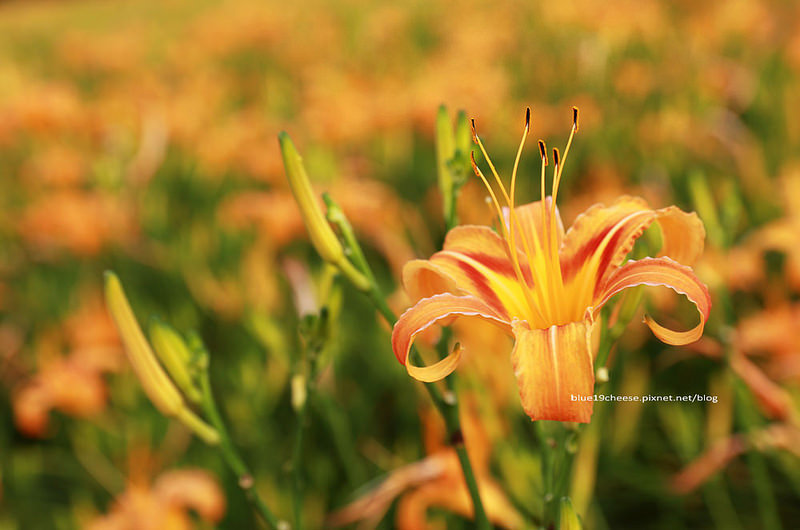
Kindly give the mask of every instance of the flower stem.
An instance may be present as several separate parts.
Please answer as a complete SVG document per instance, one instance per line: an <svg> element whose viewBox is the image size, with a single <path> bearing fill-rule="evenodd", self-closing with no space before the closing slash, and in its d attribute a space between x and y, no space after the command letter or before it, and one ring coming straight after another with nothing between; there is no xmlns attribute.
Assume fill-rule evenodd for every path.
<svg viewBox="0 0 800 530"><path fill-rule="evenodd" d="M444 396L436 383L425 383L424 385L435 406L445 421L449 444L456 449L463 473L473 504L475 525L478 530L490 530L491 526L485 512L475 477L463 439L456 396L451 390ZM351 225L342 211L329 195L324 194L323 199L328 209L328 220L339 228L346 253L360 272L369 280L370 286L366 293L368 297L387 322L393 326L397 321L397 317L389 306L363 253ZM414 364L423 364L418 350L412 346L410 355ZM454 378L455 374L448 376Z"/></svg>
<svg viewBox="0 0 800 530"><path fill-rule="evenodd" d="M288 530L288 523L277 518L259 495L254 486L254 480L252 475L231 441L229 434L220 414L214 399L207 370L200 375L203 410L207 418L218 432L220 437L219 449L226 463L236 476L238 484L258 514L269 527L278 530Z"/></svg>
<svg viewBox="0 0 800 530"><path fill-rule="evenodd" d="M303 510L303 487L301 470L302 452L305 427L306 412L308 407L307 400L297 412L297 420L291 466L292 472L293 504L295 527L298 530L303 528L302 516Z"/></svg>
<svg viewBox="0 0 800 530"><path fill-rule="evenodd" d="M296 411L296 419L295 436L291 462L294 518L296 530L301 530L303 526L302 514L303 510L304 487L302 474L303 448L309 405L316 388L316 380L318 372L318 361L325 342L318 341L319 337L308 337L305 347L304 355L301 360L303 364L294 377L301 377L302 386L300 392L302 396L296 402L293 394L293 405ZM318 319L327 319L327 312L324 307ZM292 392L296 392L293 387Z"/></svg>

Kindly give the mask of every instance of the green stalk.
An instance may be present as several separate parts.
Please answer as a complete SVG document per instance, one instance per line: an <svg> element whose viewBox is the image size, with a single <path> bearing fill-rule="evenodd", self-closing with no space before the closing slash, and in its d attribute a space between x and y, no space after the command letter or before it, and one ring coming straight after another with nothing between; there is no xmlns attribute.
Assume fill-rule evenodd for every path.
<svg viewBox="0 0 800 530"><path fill-rule="evenodd" d="M342 462L348 483L353 487L360 486L365 480L364 468L354 449L355 445L353 438L346 411L338 406L330 397L319 392L314 392L312 404L316 410L317 415L324 421L331 434L332 440Z"/></svg>
<svg viewBox="0 0 800 530"><path fill-rule="evenodd" d="M539 442L541 454L541 466L543 490L543 521L545 525L556 524L555 499L556 501L555 493L553 490L554 479L553 481L554 460L552 440L548 427L541 421L535 421L534 426Z"/></svg>
<svg viewBox="0 0 800 530"><path fill-rule="evenodd" d="M302 475L302 456L309 404L315 392L319 354L323 346L312 338L310 343L306 345L306 354L302 362L308 363L308 374L297 373L303 376L303 394L302 401L296 405L296 419L295 436L291 462L293 497L293 504L295 528L299 530L303 528L302 516L303 512L304 485Z"/></svg>
<svg viewBox="0 0 800 530"><path fill-rule="evenodd" d="M214 399L207 370L204 370L200 376L203 409L207 418L219 433L220 441L218 446L224 460L229 467L237 477L237 483L264 522L270 527L277 530L285 530L289 528L288 523L277 518L259 495L254 486L254 480L250 471L232 443L229 434L220 414Z"/></svg>
<svg viewBox="0 0 800 530"><path fill-rule="evenodd" d="M463 437L458 410L458 402L453 392L449 392L446 398L435 383L425 383L424 385L437 409L444 419L450 445L456 449L473 505L476 528L480 530L490 530L491 527L482 503L474 472L463 442ZM328 210L327 219L338 227L348 256L358 270L367 277L370 286L366 294L387 322L392 326L397 322L397 317L388 305L367 262L350 223L342 211L329 195L324 194L323 198ZM422 359L418 351L412 346L411 357L414 364L422 364ZM448 376L454 378L455 374Z"/></svg>
<svg viewBox="0 0 800 530"><path fill-rule="evenodd" d="M301 530L303 527L302 515L303 511L303 499L304 491L301 473L302 469L301 465L306 413L308 406L308 399L297 411L297 422L295 430L295 440L292 455L292 460L291 464L292 472L293 504L295 527L297 530Z"/></svg>

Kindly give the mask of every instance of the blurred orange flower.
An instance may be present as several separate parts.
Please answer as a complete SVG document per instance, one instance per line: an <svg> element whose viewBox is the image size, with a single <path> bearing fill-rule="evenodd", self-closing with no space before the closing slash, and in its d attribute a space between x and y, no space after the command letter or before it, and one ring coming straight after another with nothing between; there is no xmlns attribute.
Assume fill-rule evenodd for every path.
<svg viewBox="0 0 800 530"><path fill-rule="evenodd" d="M89 256L97 254L109 242L125 241L136 233L137 226L131 208L120 198L101 192L88 192L65 190L54 192L39 198L27 207L19 221L18 229L23 238L35 249L47 255L57 250L66 249L78 255Z"/></svg>
<svg viewBox="0 0 800 530"><path fill-rule="evenodd" d="M342 526L361 521L361 528L373 528L379 523L394 500L399 497L395 524L399 530L416 530L430 527L427 514L430 508L440 508L472 519L473 507L455 449L445 444L444 426L441 420L431 409L423 414L424 439L428 456L422 460L402 467L393 471L375 488L329 516L327 523L333 526ZM496 526L507 529L522 528L525 524L523 518L508 500L503 490L490 475L489 464L491 449L490 441L477 414L474 400L467 399L462 407L462 425L465 443L468 450L487 517Z"/></svg>
<svg viewBox="0 0 800 530"><path fill-rule="evenodd" d="M764 360L766 369L774 380L800 382L800 338L795 332L800 324L800 304L783 303L742 319L737 325L735 337L735 343L740 350L755 358L760 358Z"/></svg>
<svg viewBox="0 0 800 530"><path fill-rule="evenodd" d="M749 450L763 451L769 449L778 449L790 452L800 458L800 429L792 425L775 423L749 435L739 434L720 440L673 477L672 482L672 487L677 493L685 494L690 492L704 483L716 473L725 468L732 460Z"/></svg>
<svg viewBox="0 0 800 530"><path fill-rule="evenodd" d="M39 368L36 374L14 391L13 402L15 422L19 430L29 436L40 437L47 433L50 410L56 410L75 417L86 418L95 416L104 410L107 397L107 388L102 374L119 369L123 353L116 331L98 295L94 293L86 296L76 312L65 321L61 328L40 338L40 343L36 353L39 359ZM60 352L62 347L67 349L67 355Z"/></svg>
<svg viewBox="0 0 800 530"><path fill-rule="evenodd" d="M127 488L116 500L110 512L106 515L98 517L87 525L87 530L189 530L195 527L187 511L194 510L203 519L210 522L218 522L225 513L226 507L225 497L215 478L205 471L193 469L166 471L151 485L138 481L132 481Z"/></svg>
<svg viewBox="0 0 800 530"><path fill-rule="evenodd" d="M772 222L759 230L751 237L752 244L763 252L771 250L782 252L786 255L785 275L789 285L796 290L800 288L800 247L797 243L798 239L797 235L800 230L800 163L787 168L781 176L781 197L784 203L784 217Z"/></svg>

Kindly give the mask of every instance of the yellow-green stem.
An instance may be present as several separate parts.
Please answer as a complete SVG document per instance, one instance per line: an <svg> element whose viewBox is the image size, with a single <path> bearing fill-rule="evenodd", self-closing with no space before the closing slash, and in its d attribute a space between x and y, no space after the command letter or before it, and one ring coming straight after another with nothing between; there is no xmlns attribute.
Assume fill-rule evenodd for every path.
<svg viewBox="0 0 800 530"><path fill-rule="evenodd" d="M269 508L259 495L255 487L253 477L246 464L237 451L232 442L215 402L210 383L208 372L204 371L200 378L202 398L202 406L206 416L219 434L220 442L218 446L223 459L236 476L238 484L261 518L270 527L277 530L289 530L289 525L284 521L280 521Z"/></svg>

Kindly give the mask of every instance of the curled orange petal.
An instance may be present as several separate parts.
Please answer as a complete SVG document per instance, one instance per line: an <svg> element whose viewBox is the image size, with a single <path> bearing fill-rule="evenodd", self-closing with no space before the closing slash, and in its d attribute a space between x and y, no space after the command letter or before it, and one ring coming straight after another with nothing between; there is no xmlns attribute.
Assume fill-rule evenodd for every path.
<svg viewBox="0 0 800 530"><path fill-rule="evenodd" d="M703 251L706 232L703 223L695 212L687 213L674 206L657 210L659 224L662 234L662 246L659 252L658 256L667 256L680 263L687 265L692 265L699 258Z"/></svg>
<svg viewBox="0 0 800 530"><path fill-rule="evenodd" d="M704 246L705 230L702 222L694 212L688 213L673 206L653 211L642 198L622 196L610 206L595 205L578 217L564 238L564 245L561 255L561 266L564 279L568 280L581 273L594 274L598 286L602 285L614 272L631 250L635 242L655 220L660 227L663 241L659 256L668 256L680 263L691 264L701 255ZM593 264L591 257L599 254L600 260Z"/></svg>
<svg viewBox="0 0 800 530"><path fill-rule="evenodd" d="M685 296L696 306L700 315L700 323L693 329L683 332L674 331L657 324L650 316L645 316L646 323L660 340L670 345L684 345L698 340L701 336L711 308L711 300L707 287L697 278L689 267L682 265L667 257L647 258L629 262L615 271L603 286L593 307L595 313L613 296L626 288L641 285L668 287Z"/></svg>
<svg viewBox="0 0 800 530"><path fill-rule="evenodd" d="M393 328L392 339L393 350L399 362L405 366L409 374L416 379L425 382L431 382L440 380L450 374L457 366L461 353L461 349L457 348L447 357L430 366L424 367L418 367L411 365L408 361L409 351L416 335L442 320L454 316L477 316L488 320L510 331L510 324L506 321L484 302L472 296L457 296L445 293L422 299L418 303L403 314Z"/></svg>
<svg viewBox="0 0 800 530"><path fill-rule="evenodd" d="M402 282L405 289L412 301L416 302L423 298L427 298L436 294L448 293L459 294L459 289L454 279L448 276L446 272L429 260L416 259L408 262L404 265L402 273Z"/></svg>
<svg viewBox="0 0 800 530"><path fill-rule="evenodd" d="M650 209L645 200L637 197L622 196L611 205L596 204L577 217L565 235L560 257L562 273L565 282L583 273L593 273L598 281L602 278L606 270L619 264L631 249L635 241L656 216L655 212ZM599 254L603 257L595 266L588 270L594 256Z"/></svg>

